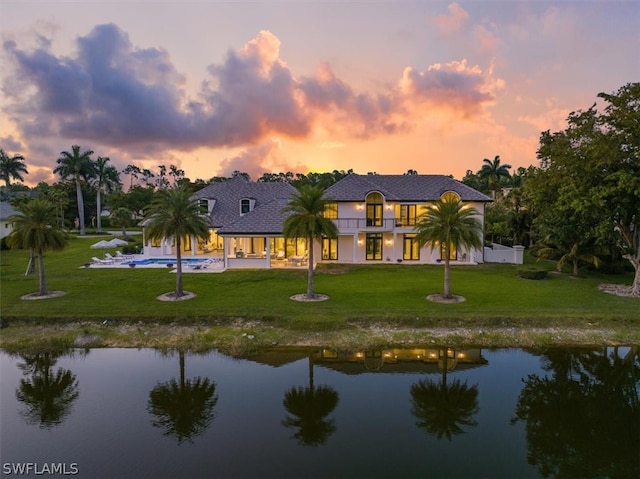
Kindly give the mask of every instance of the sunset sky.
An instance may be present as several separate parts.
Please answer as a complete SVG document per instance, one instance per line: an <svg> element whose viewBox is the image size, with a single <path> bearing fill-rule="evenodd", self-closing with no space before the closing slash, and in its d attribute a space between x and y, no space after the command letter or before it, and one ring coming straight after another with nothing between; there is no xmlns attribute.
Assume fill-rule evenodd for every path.
<svg viewBox="0 0 640 479"><path fill-rule="evenodd" d="M245 170L255 180L264 172L354 170L359 173L401 174L412 168L422 174L451 174L460 180L468 169L478 171L484 158L499 157L514 168L535 164L540 131L563 129L568 112L592 106L599 92L613 92L626 83L640 81L640 1L309 1L213 2L1 0L0 9L2 41L0 147L10 154L24 154L29 170L27 184L58 180L51 174L60 152L75 144L109 158L120 170L130 163L157 172L157 164L178 165L193 181Z"/></svg>

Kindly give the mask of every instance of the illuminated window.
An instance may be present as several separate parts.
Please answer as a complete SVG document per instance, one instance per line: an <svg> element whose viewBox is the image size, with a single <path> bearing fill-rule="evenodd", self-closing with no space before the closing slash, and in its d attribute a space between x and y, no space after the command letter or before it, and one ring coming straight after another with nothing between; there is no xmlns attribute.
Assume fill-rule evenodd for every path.
<svg viewBox="0 0 640 479"><path fill-rule="evenodd" d="M457 260L457 252L456 245L452 243L450 243L449 248L449 259L452 260ZM441 258L443 261L446 257L446 251L445 244L441 242Z"/></svg>
<svg viewBox="0 0 640 479"><path fill-rule="evenodd" d="M379 193L374 192L367 195L366 204L366 218L367 226L382 226L383 204L383 196Z"/></svg>
<svg viewBox="0 0 640 479"><path fill-rule="evenodd" d="M459 201L461 200L459 195L455 192L451 191L447 191L441 195L441 199L444 201L448 201L455 200Z"/></svg>
<svg viewBox="0 0 640 479"><path fill-rule="evenodd" d="M322 260L338 260L338 243L337 239L332 239L324 237L322 240Z"/></svg>
<svg viewBox="0 0 640 479"><path fill-rule="evenodd" d="M417 205L413 204L409 205L396 205L396 226L412 226L416 225L417 217Z"/></svg>
<svg viewBox="0 0 640 479"><path fill-rule="evenodd" d="M405 234L403 240L403 260L420 260L420 251L419 244L416 238L416 234Z"/></svg>
<svg viewBox="0 0 640 479"><path fill-rule="evenodd" d="M325 205L323 215L325 218L332 219L337 219L338 217L338 204L335 202L331 202L326 204Z"/></svg>
<svg viewBox="0 0 640 479"><path fill-rule="evenodd" d="M367 233L366 236L366 260L382 260L382 233Z"/></svg>

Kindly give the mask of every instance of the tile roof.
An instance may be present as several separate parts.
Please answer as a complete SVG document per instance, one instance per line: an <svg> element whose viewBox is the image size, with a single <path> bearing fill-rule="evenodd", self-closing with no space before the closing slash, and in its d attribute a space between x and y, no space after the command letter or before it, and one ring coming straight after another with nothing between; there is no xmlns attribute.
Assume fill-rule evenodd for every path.
<svg viewBox="0 0 640 479"><path fill-rule="evenodd" d="M18 213L18 211L8 202L0 202L0 218L1 220L5 220L9 218L11 216Z"/></svg>
<svg viewBox="0 0 640 479"><path fill-rule="evenodd" d="M282 209L286 206L289 200L288 198L277 198L254 209L233 222L218 229L218 234L224 235L247 234L274 235L281 234L283 229L283 223L288 215L282 213Z"/></svg>
<svg viewBox="0 0 640 479"><path fill-rule="evenodd" d="M445 191L453 191L459 194L462 201L468 201L491 202L491 198L476 190L456 180L444 175L366 175L350 174L327 189L324 197L339 201L363 201L369 192L378 191L389 201L423 202L438 200Z"/></svg>
<svg viewBox="0 0 640 479"><path fill-rule="evenodd" d="M225 227L240 219L240 200L245 199L255 200L253 211L261 208L273 200L281 198L288 199L296 190L291 184L282 182L268 183L270 182L260 183L252 182L239 176L223 182L212 183L190 197L194 200L205 199L215 199L215 204L209 217L211 226L215 228ZM252 213L248 212L245 217Z"/></svg>

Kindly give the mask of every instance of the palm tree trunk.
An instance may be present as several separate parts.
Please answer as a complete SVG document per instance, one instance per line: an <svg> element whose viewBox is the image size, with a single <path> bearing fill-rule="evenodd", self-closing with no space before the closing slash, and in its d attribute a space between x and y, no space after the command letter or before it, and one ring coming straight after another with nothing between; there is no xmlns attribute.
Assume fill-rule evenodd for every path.
<svg viewBox="0 0 640 479"><path fill-rule="evenodd" d="M38 263L39 283L39 295L43 296L47 294L47 290L46 286L43 253L39 251L37 255L38 259Z"/></svg>
<svg viewBox="0 0 640 479"><path fill-rule="evenodd" d="M447 249L447 255L445 259L444 270L444 291L443 295L447 298L451 297L450 286L450 262L448 254L448 247Z"/></svg>
<svg viewBox="0 0 640 479"><path fill-rule="evenodd" d="M85 227L84 212L84 207L83 196L80 181L76 178L76 189L78 210L80 233L83 237L86 233Z"/></svg>
<svg viewBox="0 0 640 479"><path fill-rule="evenodd" d="M578 276L578 265L579 261L578 259L574 259L573 262L573 276L576 277Z"/></svg>
<svg viewBox="0 0 640 479"><path fill-rule="evenodd" d="M176 298L182 297L184 294L182 284L182 273L181 250L181 239L179 235L176 235L176 258L177 262L176 269L176 289L175 294Z"/></svg>
<svg viewBox="0 0 640 479"><path fill-rule="evenodd" d="M100 233L102 232L101 221L101 192L99 186L97 190L97 195L96 199L97 203L97 218L96 216L97 224L97 232Z"/></svg>
<svg viewBox="0 0 640 479"><path fill-rule="evenodd" d="M313 240L310 236L307 239L307 245L309 254L308 255L308 262L307 295L307 299L313 299L315 295L314 296L313 273L314 256L313 245Z"/></svg>

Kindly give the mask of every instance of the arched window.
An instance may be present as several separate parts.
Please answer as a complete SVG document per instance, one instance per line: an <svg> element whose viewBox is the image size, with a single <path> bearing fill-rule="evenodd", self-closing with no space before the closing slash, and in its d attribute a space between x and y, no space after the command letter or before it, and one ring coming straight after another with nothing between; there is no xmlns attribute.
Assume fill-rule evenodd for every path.
<svg viewBox="0 0 640 479"><path fill-rule="evenodd" d="M447 191L441 195L441 199L444 201L452 200L454 199L458 201L461 201L459 194L453 191Z"/></svg>
<svg viewBox="0 0 640 479"><path fill-rule="evenodd" d="M367 226L382 226L383 204L384 200L382 195L377 192L372 192L367 195L366 200L366 214Z"/></svg>

